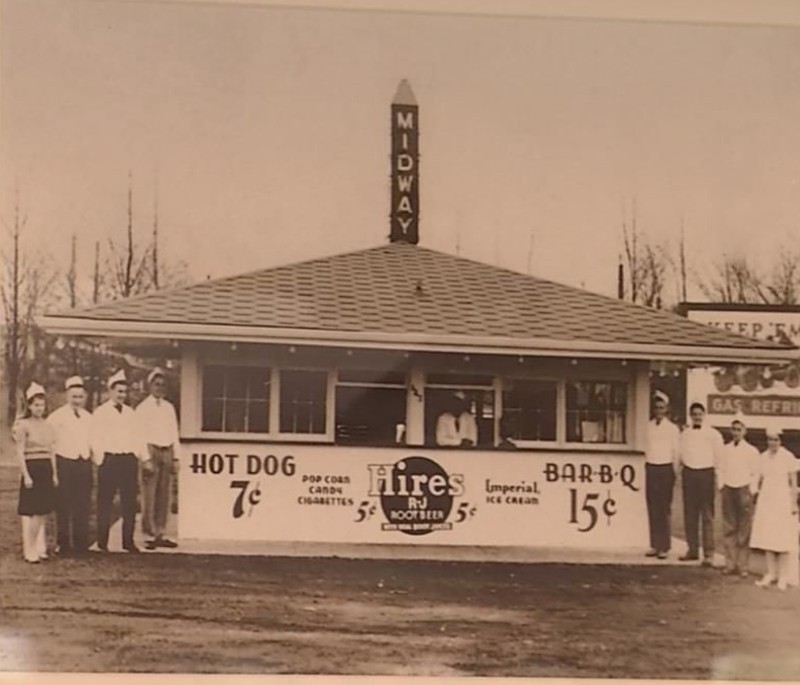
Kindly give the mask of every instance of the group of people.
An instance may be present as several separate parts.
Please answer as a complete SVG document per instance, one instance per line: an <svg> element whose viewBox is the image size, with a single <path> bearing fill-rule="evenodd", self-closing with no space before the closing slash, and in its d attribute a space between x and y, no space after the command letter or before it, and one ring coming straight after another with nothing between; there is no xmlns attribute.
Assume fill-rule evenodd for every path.
<svg viewBox="0 0 800 685"><path fill-rule="evenodd" d="M687 549L680 561L699 561L702 546L702 565L712 566L715 549L714 516L716 490L721 493L725 563L721 571L727 575L749 576L750 548L765 551L767 571L755 584L765 588L775 583L780 590L798 584L798 532L797 472L800 468L800 461L781 444L781 431L771 428L767 430L767 449L761 453L746 439L747 427L744 415L737 414L731 424L731 440L725 444L720 431L704 424L706 410L701 403L692 403L689 410L690 423L682 430L668 418L669 396L659 391L654 396L653 417L649 424L646 454L646 496L651 547L646 555L666 559L671 547L671 507L675 482L681 476Z"/></svg>
<svg viewBox="0 0 800 685"><path fill-rule="evenodd" d="M108 552L114 497L119 493L122 523L122 548L129 553L140 552L134 540L140 477L143 497L142 529L147 539L145 545L148 550L177 547L176 543L165 536L170 506L172 467L179 441L178 423L175 408L166 398L166 373L156 367L146 376L150 394L133 409L128 403L128 379L121 369L108 378L108 399L91 413L86 409L87 395L83 379L77 375L65 380L66 403L48 415L45 389L34 381L26 390L26 413L14 425L13 431L21 473L18 510L22 524L23 555L26 561L35 564L48 558L45 529L47 515L56 511L56 553L60 556L80 556L90 551L89 525L94 471L92 463L97 464L97 552Z"/></svg>

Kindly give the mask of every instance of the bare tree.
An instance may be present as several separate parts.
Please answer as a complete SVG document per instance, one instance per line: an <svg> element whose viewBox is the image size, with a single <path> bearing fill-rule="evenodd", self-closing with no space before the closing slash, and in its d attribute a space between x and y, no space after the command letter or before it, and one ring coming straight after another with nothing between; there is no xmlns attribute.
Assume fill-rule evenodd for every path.
<svg viewBox="0 0 800 685"><path fill-rule="evenodd" d="M655 308L664 308L664 295L670 262L669 253L665 246L652 243L642 233L638 226L637 207L634 198L630 220L623 214L622 232L624 260L623 271L627 266L627 288L623 285L618 289L621 295L632 302Z"/></svg>
<svg viewBox="0 0 800 685"><path fill-rule="evenodd" d="M781 246L769 278L763 287L772 304L798 305L798 292L800 288L800 254L795 250Z"/></svg>
<svg viewBox="0 0 800 685"><path fill-rule="evenodd" d="M127 223L124 243L120 243L112 238L108 240L109 252L107 259L107 271L109 275L108 286L110 290L108 294L112 299L127 298L145 292L150 288L151 274L149 273L152 245L148 245L142 248L137 244L134 234L132 177L129 172Z"/></svg>
<svg viewBox="0 0 800 685"><path fill-rule="evenodd" d="M42 254L26 253L22 245L23 232L27 223L27 217L21 214L18 190L15 198L13 223L9 229L12 247L10 253L3 253L2 260L4 266L0 288L5 324L3 357L8 406L8 422L13 421L18 409L21 385L36 368L37 352L41 342L41 334L34 320L52 295L58 272L52 263Z"/></svg>
<svg viewBox="0 0 800 685"><path fill-rule="evenodd" d="M765 296L761 277L746 256L738 256L724 255L721 259L712 264L712 273L707 279L698 279L700 288L706 297L712 302L744 304L753 303L765 303L769 300Z"/></svg>

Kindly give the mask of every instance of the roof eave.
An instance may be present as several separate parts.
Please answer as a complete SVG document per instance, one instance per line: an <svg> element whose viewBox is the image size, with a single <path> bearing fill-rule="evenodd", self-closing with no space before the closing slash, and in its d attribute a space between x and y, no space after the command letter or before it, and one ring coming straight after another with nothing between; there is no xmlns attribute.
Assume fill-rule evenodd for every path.
<svg viewBox="0 0 800 685"><path fill-rule="evenodd" d="M569 341L539 338L518 338L436 334L277 328L245 326L106 320L56 316L44 316L39 320L42 327L54 334L110 337L291 344L318 344L331 346L486 354L510 354L544 356L578 356L592 358L611 358L704 363L727 363L760 364L787 362L800 358L800 350L793 348L704 346L700 345L660 345L633 343L613 343L577 340Z"/></svg>

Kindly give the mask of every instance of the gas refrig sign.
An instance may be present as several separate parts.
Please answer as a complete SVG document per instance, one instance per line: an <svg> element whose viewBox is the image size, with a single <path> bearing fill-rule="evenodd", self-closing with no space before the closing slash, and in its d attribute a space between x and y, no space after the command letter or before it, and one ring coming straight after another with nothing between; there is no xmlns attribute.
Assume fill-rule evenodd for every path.
<svg viewBox="0 0 800 685"><path fill-rule="evenodd" d="M784 429L800 429L800 363L796 363L768 366L752 366L742 365L690 370L687 379L687 398L689 403L698 401L706 405L711 423L718 426L728 425L735 414L741 413L748 417L748 426L754 428L778 427ZM747 336L800 345L800 313L782 308L744 308L737 310L726 307L717 309L703 308L688 310L688 319Z"/></svg>

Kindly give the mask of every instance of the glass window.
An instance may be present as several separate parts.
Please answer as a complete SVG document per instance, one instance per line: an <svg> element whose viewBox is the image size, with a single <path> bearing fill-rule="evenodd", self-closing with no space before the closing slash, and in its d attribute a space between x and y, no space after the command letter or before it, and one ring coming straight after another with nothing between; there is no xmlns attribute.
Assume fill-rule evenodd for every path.
<svg viewBox="0 0 800 685"><path fill-rule="evenodd" d="M335 402L335 441L340 444L389 445L404 441L406 416L406 375L401 371L383 371L341 370L338 374Z"/></svg>
<svg viewBox="0 0 800 685"><path fill-rule="evenodd" d="M627 392L627 382L612 382L580 381L567 383L566 396L567 426L567 442L602 443L612 443L617 444L626 442Z"/></svg>
<svg viewBox="0 0 800 685"><path fill-rule="evenodd" d="M202 403L202 430L209 431L239 433L266 433L269 429L269 403L270 369L261 367L229 366L209 365L203 369Z"/></svg>
<svg viewBox="0 0 800 685"><path fill-rule="evenodd" d="M327 371L288 370L280 370L280 432L295 434L326 434L327 420L326 412L327 400Z"/></svg>
<svg viewBox="0 0 800 685"><path fill-rule="evenodd" d="M514 380L505 380L502 398L502 437L520 441L556 441L557 383L552 381Z"/></svg>

